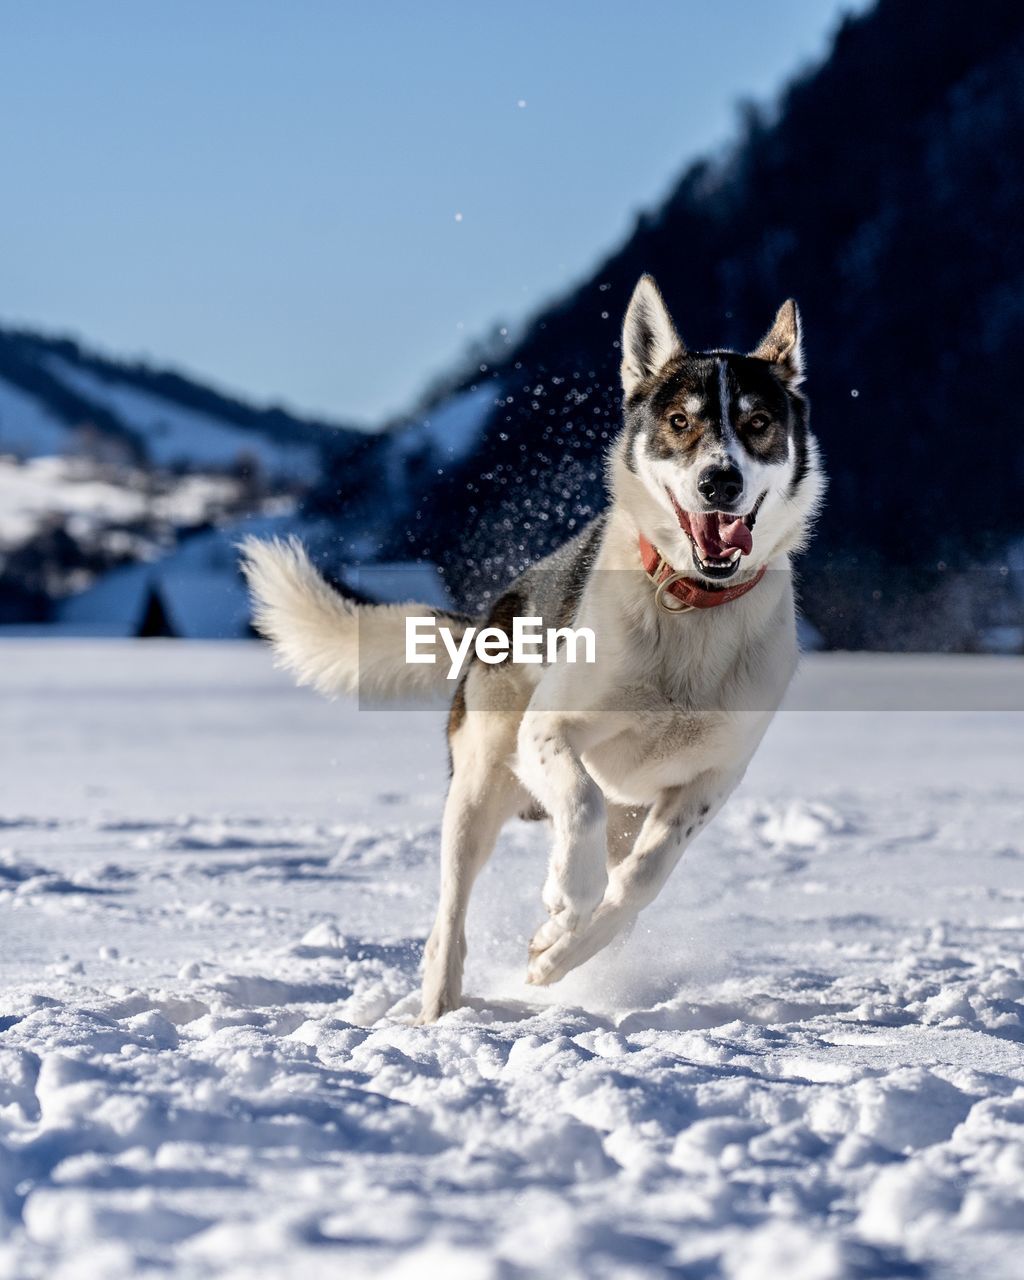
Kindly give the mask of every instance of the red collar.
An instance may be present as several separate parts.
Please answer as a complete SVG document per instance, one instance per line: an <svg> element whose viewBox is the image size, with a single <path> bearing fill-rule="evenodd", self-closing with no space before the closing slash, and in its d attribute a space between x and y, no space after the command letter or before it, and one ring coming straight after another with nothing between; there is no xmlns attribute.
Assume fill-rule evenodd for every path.
<svg viewBox="0 0 1024 1280"><path fill-rule="evenodd" d="M645 536L641 533L638 540L641 559L646 574L658 588L655 597L656 603L668 612L681 613L693 609L705 609L720 606L735 600L752 590L762 579L766 571L766 566L762 566L752 578L734 586L713 588L704 586L677 573ZM666 602L666 595L679 602L676 606Z"/></svg>

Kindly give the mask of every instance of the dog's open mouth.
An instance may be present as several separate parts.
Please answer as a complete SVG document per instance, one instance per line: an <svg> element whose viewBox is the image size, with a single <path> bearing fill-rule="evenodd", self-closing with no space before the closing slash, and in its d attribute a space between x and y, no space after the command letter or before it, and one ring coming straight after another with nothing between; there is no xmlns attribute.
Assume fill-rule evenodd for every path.
<svg viewBox="0 0 1024 1280"><path fill-rule="evenodd" d="M744 515L712 511L695 513L685 511L669 492L679 525L688 536L693 547L695 563L699 571L709 579L720 580L731 578L738 570L741 558L751 552L753 543L751 530L765 495L761 495L750 511Z"/></svg>

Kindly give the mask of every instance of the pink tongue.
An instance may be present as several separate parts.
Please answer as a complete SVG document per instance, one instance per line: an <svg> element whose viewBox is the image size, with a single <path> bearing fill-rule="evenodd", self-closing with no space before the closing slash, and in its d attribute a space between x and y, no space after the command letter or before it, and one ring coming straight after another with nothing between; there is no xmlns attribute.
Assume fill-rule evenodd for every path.
<svg viewBox="0 0 1024 1280"><path fill-rule="evenodd" d="M752 548L752 533L742 518L738 518L729 523L721 523L719 527L719 535L724 546L729 550L739 548L743 555L749 554Z"/></svg>
<svg viewBox="0 0 1024 1280"><path fill-rule="evenodd" d="M744 556L752 550L752 535L742 518L732 518L720 513L709 513L705 514L691 513L689 517L690 528L702 557L722 558L737 547Z"/></svg>

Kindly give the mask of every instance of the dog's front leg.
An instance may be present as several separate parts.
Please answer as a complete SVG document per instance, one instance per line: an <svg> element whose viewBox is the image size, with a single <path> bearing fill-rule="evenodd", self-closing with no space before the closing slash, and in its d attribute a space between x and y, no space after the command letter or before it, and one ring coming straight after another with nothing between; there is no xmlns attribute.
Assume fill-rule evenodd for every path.
<svg viewBox="0 0 1024 1280"><path fill-rule="evenodd" d="M560 936L542 953L532 957L527 980L536 985L551 984L604 948L658 895L689 843L714 815L735 785L736 777L710 771L688 785L664 790L649 810L632 851L612 869L605 898L584 930Z"/></svg>
<svg viewBox="0 0 1024 1280"><path fill-rule="evenodd" d="M490 855L502 825L521 805L524 795L509 766L514 754L518 719L510 710L511 700L502 703L500 689L496 694L493 675L485 679L483 696L479 686L479 674L471 674L466 687L469 707L460 723L450 730L452 777L443 817L441 840L441 888L436 919L425 949L421 1023L431 1023L461 1002L463 968L466 952L465 925L470 893L475 880ZM493 703L480 705L488 694Z"/></svg>
<svg viewBox="0 0 1024 1280"><path fill-rule="evenodd" d="M576 932L586 924L603 897L607 882L607 845L604 795L581 762L578 726L556 713L535 712L525 715L518 736L518 770L521 778L550 815L553 827L553 845L542 898L550 919L538 929L531 943L530 956L541 954L558 937Z"/></svg>

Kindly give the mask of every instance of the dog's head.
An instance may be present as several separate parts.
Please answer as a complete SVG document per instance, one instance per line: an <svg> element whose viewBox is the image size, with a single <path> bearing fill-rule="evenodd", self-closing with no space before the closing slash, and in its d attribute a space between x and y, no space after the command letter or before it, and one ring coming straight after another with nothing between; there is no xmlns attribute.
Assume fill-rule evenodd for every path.
<svg viewBox="0 0 1024 1280"><path fill-rule="evenodd" d="M749 356L723 350L691 352L684 347L652 277L644 275L636 286L625 317L621 349L625 430L612 457L612 484L643 532L675 568L714 584L747 577L780 552L798 549L807 533L824 488L816 443L808 428L808 404L800 389L803 377L800 320L795 301L784 302L766 336Z"/></svg>

